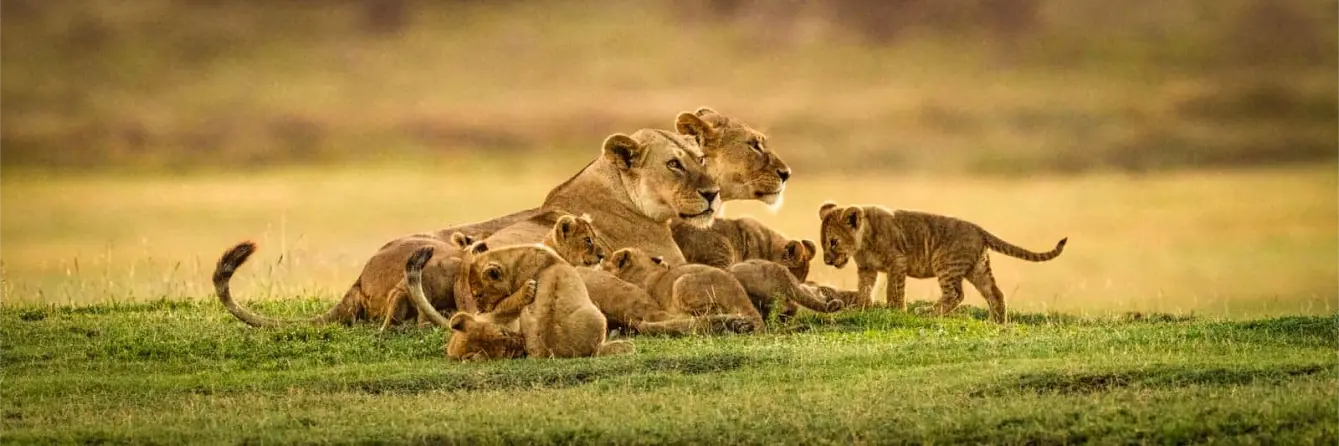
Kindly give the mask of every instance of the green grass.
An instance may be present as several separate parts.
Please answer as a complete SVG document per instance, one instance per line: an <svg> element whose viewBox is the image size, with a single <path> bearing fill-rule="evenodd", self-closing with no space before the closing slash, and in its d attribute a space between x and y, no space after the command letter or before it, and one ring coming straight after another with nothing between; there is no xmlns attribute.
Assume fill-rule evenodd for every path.
<svg viewBox="0 0 1339 446"><path fill-rule="evenodd" d="M811 315L762 335L634 339L639 351L631 356L561 360L520 360L465 364L444 360L441 331L409 328L382 334L370 326L251 329L232 319L216 302L188 300L82 306L9 305L0 309L3 411L0 432L6 442L219 443L365 442L488 443L723 443L776 444L970 442L1013 443L1180 443L1195 441L1331 444L1339 439L1339 368L1335 356L1337 315L1236 321L1156 315L1095 319L1053 314L1014 314L1015 323L1002 327L983 321L983 310L971 307L943 320L887 311ZM329 304L325 298L258 302L263 311L287 315L310 314Z"/></svg>

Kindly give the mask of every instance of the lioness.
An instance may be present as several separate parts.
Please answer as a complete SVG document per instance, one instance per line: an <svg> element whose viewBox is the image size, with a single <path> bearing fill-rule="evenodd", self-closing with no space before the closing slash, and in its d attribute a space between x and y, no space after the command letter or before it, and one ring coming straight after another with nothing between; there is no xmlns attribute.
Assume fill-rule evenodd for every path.
<svg viewBox="0 0 1339 446"><path fill-rule="evenodd" d="M740 315L749 322L750 327L740 327L743 332L763 327L762 317L749 299L745 290L733 276L717 268L696 264L670 265L658 256L652 256L637 248L625 248L614 252L610 258L601 264L601 268L630 283L640 285L667 311L701 316L712 315Z"/></svg>
<svg viewBox="0 0 1339 446"><path fill-rule="evenodd" d="M858 282L857 297L867 302L878 272L887 273L887 301L889 306L905 310L904 290L906 277L921 278L937 277L943 294L935 307L936 313L942 315L955 309L963 299L961 282L965 278L974 285L988 303L991 320L1002 323L1007 321L1004 296L995 284L986 248L1020 259L1037 262L1050 260L1061 254L1068 240L1063 237L1051 252L1039 253L1020 248L993 235L977 225L952 217L902 210L891 212L879 206L858 206L840 207L832 202L825 202L819 209L825 263L841 269L854 257L857 266Z"/></svg>
<svg viewBox="0 0 1339 446"><path fill-rule="evenodd" d="M693 112L683 112L676 117L675 126L677 131L698 143L701 160L705 165L707 174L720 186L720 200L759 200L775 206L780 204L791 170L785 162L767 147L767 136L740 120L723 115L707 107L702 107ZM548 210L541 206L485 221L455 226L429 233L416 235L446 240L455 232L466 234L477 240L485 239L500 230L544 214Z"/></svg>
<svg viewBox="0 0 1339 446"><path fill-rule="evenodd" d="M490 250L486 242L477 242L469 247L471 261L470 276L479 306L487 317L476 317L469 313L459 313L449 320L432 308L421 288L421 267L432 255L432 247L426 247L415 252L406 265L406 276L412 301L430 320L452 331L446 353L454 359L474 359L478 357L515 357L520 350L530 357L575 357L625 353L632 351L632 344L626 341L605 342L606 320L591 301L576 269L551 249L540 245L519 245ZM518 350L514 333L519 333L523 347Z"/></svg>
<svg viewBox="0 0 1339 446"><path fill-rule="evenodd" d="M752 218L745 217L736 219L720 218L714 220L710 228L698 228L685 225L673 225L673 235L688 261L716 267L732 272L747 291L750 298L764 315L770 314L775 304L779 304L781 318L787 318L794 315L798 304L815 311L828 312L836 311L842 307L842 301L828 299L813 285L801 283L807 279L811 261L816 255L818 247L810 240L792 240Z"/></svg>

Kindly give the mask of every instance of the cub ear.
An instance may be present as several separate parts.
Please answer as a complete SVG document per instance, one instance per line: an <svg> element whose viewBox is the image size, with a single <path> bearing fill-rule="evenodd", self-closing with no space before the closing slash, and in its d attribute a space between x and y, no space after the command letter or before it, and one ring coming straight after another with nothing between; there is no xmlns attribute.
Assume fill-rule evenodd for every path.
<svg viewBox="0 0 1339 446"><path fill-rule="evenodd" d="M474 322L473 317L467 313L462 312L458 312L451 317L448 324L450 329L454 331L465 332L468 325Z"/></svg>
<svg viewBox="0 0 1339 446"><path fill-rule="evenodd" d="M455 232L451 234L450 239L451 244L457 248L463 250L467 247L474 242L473 238L464 234L460 232Z"/></svg>
<svg viewBox="0 0 1339 446"><path fill-rule="evenodd" d="M477 255L485 253L489 251L489 248L486 242L481 240L470 245L467 249L468 252L474 255Z"/></svg>
<svg viewBox="0 0 1339 446"><path fill-rule="evenodd" d="M573 230L577 220L576 217L569 215L563 215L557 220L556 227L560 236L566 238Z"/></svg>
<svg viewBox="0 0 1339 446"><path fill-rule="evenodd" d="M817 248L815 242L805 239L800 241L801 242L806 251L806 256L811 258L817 254Z"/></svg>
<svg viewBox="0 0 1339 446"><path fill-rule="evenodd" d="M621 134L615 134L608 137L603 144L603 156L609 161L623 170L627 170L641 165L648 151L635 140L629 136Z"/></svg>
<svg viewBox="0 0 1339 446"><path fill-rule="evenodd" d="M676 119L676 129L680 134L695 137L700 145L705 138L714 132L713 127L697 115L685 112L678 115Z"/></svg>
<svg viewBox="0 0 1339 446"><path fill-rule="evenodd" d="M628 266L631 262L632 254L629 250L621 249L615 252L611 260L616 268L618 270L622 270Z"/></svg>
<svg viewBox="0 0 1339 446"><path fill-rule="evenodd" d="M711 115L718 115L719 113L712 109L704 106L699 108L693 113L700 117Z"/></svg>
<svg viewBox="0 0 1339 446"><path fill-rule="evenodd" d="M501 279L503 273L503 269L501 265L495 262L490 262L485 268L482 272L484 276L490 280L496 281Z"/></svg>
<svg viewBox="0 0 1339 446"><path fill-rule="evenodd" d="M784 254L789 257L795 259L803 259L803 250L804 248L801 242L792 240L786 243L783 249Z"/></svg>
<svg viewBox="0 0 1339 446"><path fill-rule="evenodd" d="M820 206L819 213L820 219L824 218L832 211L837 208L837 203L830 201L826 201Z"/></svg>
<svg viewBox="0 0 1339 446"><path fill-rule="evenodd" d="M864 221L863 209L857 206L853 206L848 208L843 212L842 217L843 221L853 230L859 230Z"/></svg>

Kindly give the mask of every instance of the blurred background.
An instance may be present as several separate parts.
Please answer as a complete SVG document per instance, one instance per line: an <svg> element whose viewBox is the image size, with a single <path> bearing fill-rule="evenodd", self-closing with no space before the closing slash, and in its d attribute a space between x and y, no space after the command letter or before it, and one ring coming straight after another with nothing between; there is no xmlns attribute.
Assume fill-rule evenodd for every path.
<svg viewBox="0 0 1339 446"><path fill-rule="evenodd" d="M1227 314L1329 312L1339 304L1339 183L1335 161L1339 148L1339 2L1332 0L800 0L492 1L338 0L308 1L136 0L107 1L4 0L0 6L0 301L57 303L209 296L206 277L218 253L247 237L262 242L251 296L339 295L378 245L397 236L486 218L539 204L545 191L585 165L606 135L646 127L671 128L674 114L707 105L763 130L796 172L783 209L774 214L753 203L731 203L729 215L754 215L796 237L817 237L817 205L826 199L922 209L972 220L1019 244L1041 250L1070 235L1070 252L1048 264L996 261L1003 287L1020 309L1080 311L1139 310ZM854 272L815 267L818 278L854 286ZM936 291L927 281L911 295L931 299Z"/></svg>

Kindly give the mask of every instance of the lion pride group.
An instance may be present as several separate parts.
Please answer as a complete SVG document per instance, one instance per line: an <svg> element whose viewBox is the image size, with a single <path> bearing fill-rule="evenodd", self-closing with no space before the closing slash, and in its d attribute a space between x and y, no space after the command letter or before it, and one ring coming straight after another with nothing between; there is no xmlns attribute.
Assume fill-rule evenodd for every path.
<svg viewBox="0 0 1339 446"><path fill-rule="evenodd" d="M954 310L962 299L962 280L972 283L987 301L993 321L1006 322L1003 294L993 284L986 249L1033 261L1050 260L1062 251L1064 239L1049 253L1036 253L1011 245L968 222L931 214L825 203L819 210L824 263L842 268L853 258L857 265L858 289L846 291L808 281L809 265L819 248L812 240L792 240L752 219L716 218L723 200L755 200L778 205L792 171L769 147L767 137L740 120L704 107L677 115L673 131L652 129L608 136L594 160L548 193L541 206L481 222L400 237L379 248L340 302L323 315L307 320L281 320L261 316L237 304L228 287L233 273L256 249L255 243L242 242L221 256L213 276L217 295L229 312L251 326L370 322L386 327L402 323L434 324L447 330L446 355L459 360L535 357L574 357L631 353L635 349L629 340L607 340L607 332L671 335L756 332L769 320L785 321L803 308L820 312L874 307L870 294L879 271L888 274L887 306L904 310L904 277L938 277L943 295L934 308L937 315Z"/></svg>

